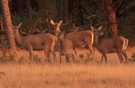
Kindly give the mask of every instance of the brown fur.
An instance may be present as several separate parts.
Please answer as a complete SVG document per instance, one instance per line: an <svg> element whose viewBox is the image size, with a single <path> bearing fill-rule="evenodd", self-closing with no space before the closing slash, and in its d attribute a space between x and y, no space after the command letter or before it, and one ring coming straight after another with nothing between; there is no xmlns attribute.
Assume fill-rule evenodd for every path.
<svg viewBox="0 0 135 88"><path fill-rule="evenodd" d="M60 53L60 64L62 60L61 57L61 55L65 55L67 63L68 61L69 63L69 58L70 60L71 56L74 62L74 56L71 52L72 49L73 51L73 44L71 40L67 39L64 38L65 33L61 33L61 31L58 35L58 39L59 39L56 43L54 47L55 52L56 51L59 51Z"/></svg>
<svg viewBox="0 0 135 88"><path fill-rule="evenodd" d="M57 40L56 45L55 43L54 50L55 52L59 52L60 54L60 64L62 61L61 56L64 55L66 56L66 61L69 54L70 54L72 49L73 49L73 44L71 40L67 39L63 39L61 40ZM61 41L62 47L60 44Z"/></svg>
<svg viewBox="0 0 135 88"><path fill-rule="evenodd" d="M49 62L50 54L51 53L52 53L54 58L55 58L55 56L53 48L57 40L57 37L49 33L34 34L33 35L23 36L20 35L18 30L21 25L20 23L19 25L15 27L14 25L13 29L15 30L15 36L16 42L26 50L29 51L29 59L32 60L33 60L33 50L44 50L45 55Z"/></svg>
<svg viewBox="0 0 135 88"><path fill-rule="evenodd" d="M91 50L89 51L93 53L94 56L94 50L92 45L93 45L94 34L93 33L91 30L85 30L87 31L76 32L72 32L64 35L66 36L63 38L71 40L73 44L73 48L75 52L77 57L77 52L75 50L77 48L88 47L89 50ZM57 36L59 31L60 32L61 32L60 27L61 23L62 25L62 19L59 23L55 23L55 22L51 20L51 24L53 25L55 30L57 31L56 34Z"/></svg>
<svg viewBox="0 0 135 88"><path fill-rule="evenodd" d="M126 52L126 51L128 44L128 39L127 39L122 36L118 36L114 38L99 39L98 40L98 36L99 36L104 33L100 32L100 30L94 30L95 38L95 43L96 47L101 54L102 54L102 58L101 61L102 61L104 56L106 62L107 64L107 54L110 53L117 53L118 56L121 63L123 60L123 56L125 59L127 63L127 57L128 59Z"/></svg>
<svg viewBox="0 0 135 88"><path fill-rule="evenodd" d="M80 48L85 46L88 47L89 50L93 53L94 53L94 50L92 44L93 46L93 40L94 36L92 31L90 30L85 30L87 31L76 32L72 32L65 35L65 39L70 39L73 43L73 48L75 49L76 48Z"/></svg>

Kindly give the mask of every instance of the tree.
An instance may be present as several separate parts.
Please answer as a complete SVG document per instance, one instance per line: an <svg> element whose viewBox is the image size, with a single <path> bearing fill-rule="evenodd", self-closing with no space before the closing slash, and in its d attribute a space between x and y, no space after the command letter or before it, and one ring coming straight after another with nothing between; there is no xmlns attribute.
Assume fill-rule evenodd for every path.
<svg viewBox="0 0 135 88"><path fill-rule="evenodd" d="M28 17L32 17L30 16L31 14L31 0L26 0L26 12Z"/></svg>
<svg viewBox="0 0 135 88"><path fill-rule="evenodd" d="M9 46L9 49L15 51L16 50L16 46L15 42L14 33L12 27L11 28L12 23L9 9L8 0L1 0L1 7L4 20L4 24L7 37Z"/></svg>
<svg viewBox="0 0 135 88"><path fill-rule="evenodd" d="M63 18L63 0L56 0L57 5L56 6L57 8L58 20L62 20Z"/></svg>
<svg viewBox="0 0 135 88"><path fill-rule="evenodd" d="M103 10L104 21L107 22L108 36L109 37L113 37L117 36L118 33L117 28L117 22L115 10L115 7L112 6L114 6L112 0L102 0Z"/></svg>
<svg viewBox="0 0 135 88"><path fill-rule="evenodd" d="M69 0L64 0L63 3L63 18L64 22L69 21Z"/></svg>

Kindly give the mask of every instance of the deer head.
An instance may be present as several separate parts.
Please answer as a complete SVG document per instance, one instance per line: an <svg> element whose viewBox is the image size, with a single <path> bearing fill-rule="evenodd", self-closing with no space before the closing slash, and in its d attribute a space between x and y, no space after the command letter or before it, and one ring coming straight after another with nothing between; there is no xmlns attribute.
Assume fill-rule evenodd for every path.
<svg viewBox="0 0 135 88"><path fill-rule="evenodd" d="M59 33L61 32L60 27L63 22L62 20L58 22L59 23L52 21L54 20L50 20L50 22L53 26L55 30L55 35L58 37ZM59 39L60 38L58 38L58 39Z"/></svg>
<svg viewBox="0 0 135 88"><path fill-rule="evenodd" d="M14 29L13 30L15 34L21 26L22 25L22 21L18 26L14 26L12 25L10 26Z"/></svg>
<svg viewBox="0 0 135 88"><path fill-rule="evenodd" d="M94 27L92 25L91 28L95 36L99 36L104 34L103 33L101 30L102 26L98 27L100 28L94 29Z"/></svg>
<svg viewBox="0 0 135 88"><path fill-rule="evenodd" d="M54 20L50 20L50 22L54 27L55 30L59 32L60 32L60 27L63 22L63 20L59 21L58 23L53 21Z"/></svg>

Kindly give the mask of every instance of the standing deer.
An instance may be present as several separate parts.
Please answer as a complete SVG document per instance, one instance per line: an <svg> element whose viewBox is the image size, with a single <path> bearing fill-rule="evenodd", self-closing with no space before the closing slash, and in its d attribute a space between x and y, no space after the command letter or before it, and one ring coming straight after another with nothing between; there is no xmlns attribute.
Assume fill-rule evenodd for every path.
<svg viewBox="0 0 135 88"><path fill-rule="evenodd" d="M50 54L52 54L54 58L55 61L55 56L54 49L53 49L55 44L57 40L57 37L49 33L47 33L35 34L26 36L22 36L19 34L19 30L18 30L22 24L21 22L18 26L13 26L15 36L16 42L26 50L29 51L29 59L33 61L33 50L44 50L44 52L45 56L49 63L50 61Z"/></svg>
<svg viewBox="0 0 135 88"><path fill-rule="evenodd" d="M121 64L122 60L123 62L123 56L125 59L127 63L127 58L128 58L126 53L126 49L128 45L128 39L127 39L122 36L118 36L114 38L99 39L98 37L104 33L99 30L103 27L101 25L98 29L94 29L91 25L91 29L93 30L95 37L95 46L97 49L102 55L101 61L103 61L103 58L105 58L105 62L107 63L107 54L110 53L117 53L118 56Z"/></svg>
<svg viewBox="0 0 135 88"><path fill-rule="evenodd" d="M54 51L57 52L61 53L60 54L60 62L61 64L62 60L61 56L64 55L65 55L66 59L66 62L69 62L69 59L72 57L74 61L74 56L71 52L71 51L73 48L73 44L71 40L67 39L64 38L65 33L59 32L61 31L55 31L55 35L59 38L58 39L54 47ZM54 25L54 29L55 27L56 29L57 30L59 29L61 24L62 24L62 21L58 22L60 23L53 23L55 22L51 23L53 22L50 23Z"/></svg>
<svg viewBox="0 0 135 88"><path fill-rule="evenodd" d="M66 36L63 38L71 40L73 44L73 48L75 52L76 56L77 54L77 53L75 49L77 48L81 48L86 46L87 48L88 46L89 51L93 53L94 56L94 49L92 45L93 45L94 35L92 31L90 30L84 30L86 31L76 32L72 32L64 35ZM56 31L61 32L60 27L60 26L55 27L58 23L56 23L52 20L51 19L51 24L54 25L55 29ZM60 22L62 22L61 20Z"/></svg>

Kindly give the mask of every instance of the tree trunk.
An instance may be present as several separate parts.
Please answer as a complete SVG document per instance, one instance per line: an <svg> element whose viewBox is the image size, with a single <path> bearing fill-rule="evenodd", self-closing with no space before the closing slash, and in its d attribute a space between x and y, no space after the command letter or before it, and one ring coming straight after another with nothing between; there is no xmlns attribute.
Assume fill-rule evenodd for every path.
<svg viewBox="0 0 135 88"><path fill-rule="evenodd" d="M77 26L84 25L84 20L83 16L82 7L81 0L75 0L74 4L74 8L72 9L76 9L75 12L76 14L74 16L76 19L76 24Z"/></svg>
<svg viewBox="0 0 135 88"><path fill-rule="evenodd" d="M64 0L63 3L63 18L64 22L68 22L69 20L69 0Z"/></svg>
<svg viewBox="0 0 135 88"><path fill-rule="evenodd" d="M25 4L26 2L26 12L29 19L33 19L31 17L31 8L32 10L31 5L31 0L26 0Z"/></svg>
<svg viewBox="0 0 135 88"><path fill-rule="evenodd" d="M63 20L63 0L56 0L57 4L57 11L58 13L57 12L58 16L58 20Z"/></svg>
<svg viewBox="0 0 135 88"><path fill-rule="evenodd" d="M107 22L108 36L109 37L113 37L117 36L118 32L117 31L117 25L116 14L114 8L112 7L113 5L112 0L102 0L103 10L104 21Z"/></svg>
<svg viewBox="0 0 135 88"><path fill-rule="evenodd" d="M9 9L8 0L1 0L1 7L4 20L5 29L8 41L9 47L9 49L15 51L16 50L16 46L15 42L14 33L12 27L11 28L12 23Z"/></svg>

